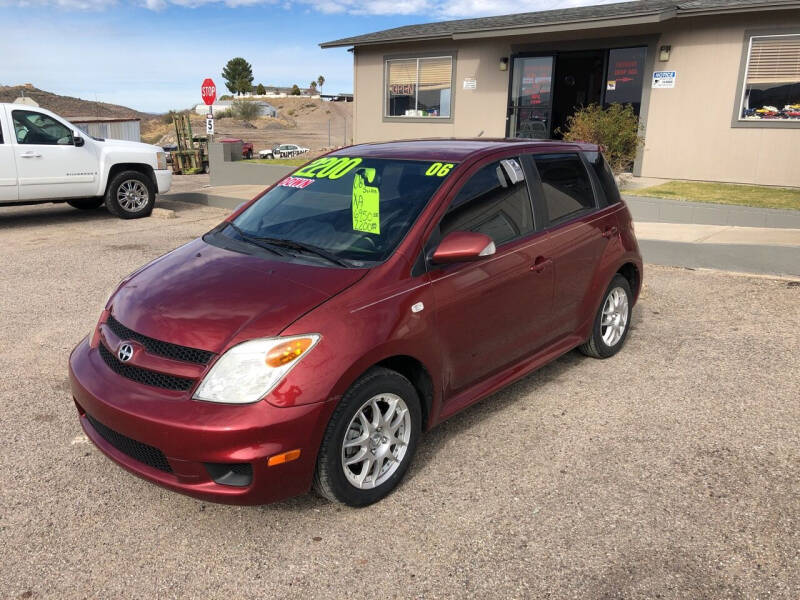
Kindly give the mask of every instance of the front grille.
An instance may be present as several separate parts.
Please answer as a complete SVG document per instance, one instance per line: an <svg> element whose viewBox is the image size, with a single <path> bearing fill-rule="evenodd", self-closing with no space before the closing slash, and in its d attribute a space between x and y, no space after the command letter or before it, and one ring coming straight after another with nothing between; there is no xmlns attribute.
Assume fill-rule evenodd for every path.
<svg viewBox="0 0 800 600"><path fill-rule="evenodd" d="M145 336L134 331L126 327L118 321L113 316L109 316L106 323L113 332L122 340L132 340L140 343L152 354L175 360L205 365L213 358L214 353L207 351L173 344Z"/></svg>
<svg viewBox="0 0 800 600"><path fill-rule="evenodd" d="M130 457L146 465L167 473L172 473L172 469L162 451L154 447L132 439L104 425L86 413L86 418L98 434L107 442L116 449Z"/></svg>
<svg viewBox="0 0 800 600"><path fill-rule="evenodd" d="M99 346L99 352L105 363L116 373L131 380L144 384L170 390L183 391L189 390L194 385L194 380L186 378L165 374L141 368L136 366L123 363L120 361L101 343Z"/></svg>

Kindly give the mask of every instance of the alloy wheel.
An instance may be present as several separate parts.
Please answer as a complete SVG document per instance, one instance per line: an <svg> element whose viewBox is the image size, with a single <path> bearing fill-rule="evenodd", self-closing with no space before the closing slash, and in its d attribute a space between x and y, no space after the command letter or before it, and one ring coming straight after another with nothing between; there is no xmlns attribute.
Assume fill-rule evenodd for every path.
<svg viewBox="0 0 800 600"><path fill-rule="evenodd" d="M147 204L149 197L149 193L146 186L140 181L134 179L130 179L123 182L117 189L117 199L120 206L128 212L137 212L143 209Z"/></svg>
<svg viewBox="0 0 800 600"><path fill-rule="evenodd" d="M341 464L348 482L358 489L373 489L386 481L396 472L406 455L411 434L411 419L408 407L402 397L389 393L374 395L360 407L349 423L344 438L341 451Z"/></svg>
<svg viewBox="0 0 800 600"><path fill-rule="evenodd" d="M629 304L627 295L622 287L616 287L609 292L604 305L601 320L601 334L603 341L607 346L612 347L616 345L622 338L625 332L627 326L629 315Z"/></svg>

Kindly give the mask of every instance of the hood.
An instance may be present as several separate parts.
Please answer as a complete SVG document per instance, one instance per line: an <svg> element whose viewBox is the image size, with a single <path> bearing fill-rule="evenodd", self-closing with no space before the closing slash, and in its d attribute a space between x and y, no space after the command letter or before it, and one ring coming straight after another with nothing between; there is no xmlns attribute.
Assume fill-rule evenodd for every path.
<svg viewBox="0 0 800 600"><path fill-rule="evenodd" d="M159 146L138 142L123 140L109 139L105 138L101 141L95 140L100 144L107 146L123 147L132 150L142 152L161 152L164 150Z"/></svg>
<svg viewBox="0 0 800 600"><path fill-rule="evenodd" d="M139 333L159 340L218 353L225 349L231 339L241 340L277 335L298 318L362 278L368 270L318 267L242 254L210 245L198 239L154 261L135 274L118 289L111 302L111 313L122 324Z"/></svg>

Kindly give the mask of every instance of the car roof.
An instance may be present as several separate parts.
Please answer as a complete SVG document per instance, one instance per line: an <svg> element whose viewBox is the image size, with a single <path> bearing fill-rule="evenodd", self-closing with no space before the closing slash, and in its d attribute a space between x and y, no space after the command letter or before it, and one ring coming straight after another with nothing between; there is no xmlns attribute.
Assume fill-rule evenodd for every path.
<svg viewBox="0 0 800 600"><path fill-rule="evenodd" d="M500 138L494 139L482 138L468 139L442 138L359 144L340 149L332 153L334 155L382 158L462 161L469 158L508 148L517 148L521 151L580 151L597 151L599 146L592 144L567 142L550 140L537 140L514 138Z"/></svg>

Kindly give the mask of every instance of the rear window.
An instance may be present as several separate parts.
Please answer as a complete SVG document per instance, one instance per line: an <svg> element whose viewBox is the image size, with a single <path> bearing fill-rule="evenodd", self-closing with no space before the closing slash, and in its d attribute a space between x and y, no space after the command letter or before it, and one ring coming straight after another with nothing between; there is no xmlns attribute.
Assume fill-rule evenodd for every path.
<svg viewBox="0 0 800 600"><path fill-rule="evenodd" d="M334 156L317 159L288 176L234 220L234 224L249 236L287 240L313 245L357 264L382 261L390 256L434 194L456 165L448 162L384 159Z"/></svg>
<svg viewBox="0 0 800 600"><path fill-rule="evenodd" d="M621 201L621 197L612 170L600 152L585 152L584 154L596 174L601 186L604 196L605 205L610 205L615 204Z"/></svg>
<svg viewBox="0 0 800 600"><path fill-rule="evenodd" d="M535 155L534 160L540 175L549 221L553 222L561 220L587 209L591 209L596 207L594 195L589 176L580 157L576 154L565 154Z"/></svg>

